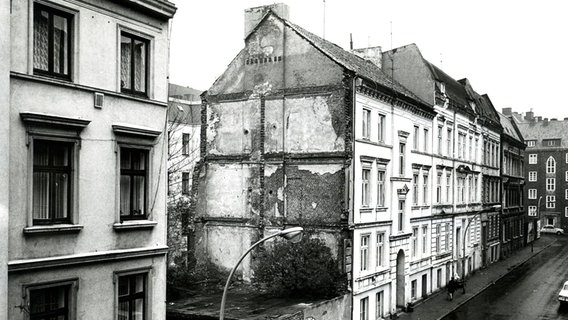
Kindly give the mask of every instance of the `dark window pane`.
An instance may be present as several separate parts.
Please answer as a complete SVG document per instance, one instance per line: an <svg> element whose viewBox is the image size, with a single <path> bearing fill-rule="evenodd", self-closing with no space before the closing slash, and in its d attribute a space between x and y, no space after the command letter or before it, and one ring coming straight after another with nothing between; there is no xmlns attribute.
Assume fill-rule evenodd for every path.
<svg viewBox="0 0 568 320"><path fill-rule="evenodd" d="M39 289L30 291L30 319L68 319L68 294L69 286L60 286L51 288Z"/></svg>
<svg viewBox="0 0 568 320"><path fill-rule="evenodd" d="M49 195L49 174L45 172L35 172L33 175L33 211L34 219L49 219Z"/></svg>
<svg viewBox="0 0 568 320"><path fill-rule="evenodd" d="M68 217L68 211L67 204L68 206L69 182L69 178L68 174L64 173L54 173L54 208L53 217L56 219L63 219Z"/></svg>
<svg viewBox="0 0 568 320"><path fill-rule="evenodd" d="M133 179L133 201L132 205L133 215L144 215L144 188L145 184L144 183L145 179L144 176L134 176Z"/></svg>
<svg viewBox="0 0 568 320"><path fill-rule="evenodd" d="M123 215L130 215L130 179L131 181L130 176L122 175L121 174L120 185L120 192L121 196L120 207L120 214Z"/></svg>

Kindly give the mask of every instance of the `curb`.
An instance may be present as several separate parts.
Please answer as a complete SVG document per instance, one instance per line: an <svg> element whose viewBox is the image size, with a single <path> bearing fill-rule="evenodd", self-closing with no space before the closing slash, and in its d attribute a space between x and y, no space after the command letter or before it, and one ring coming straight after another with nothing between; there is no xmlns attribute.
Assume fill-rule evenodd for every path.
<svg viewBox="0 0 568 320"><path fill-rule="evenodd" d="M557 240L555 240L550 243L537 252L533 254L523 261L512 267L506 272L498 278L485 286L480 290L471 296L459 303L453 308L445 314L437 318L436 320L440 320L447 316L469 301L477 296L493 285L500 280L509 274L509 273L518 268L536 256L549 247L553 244L557 242Z"/></svg>

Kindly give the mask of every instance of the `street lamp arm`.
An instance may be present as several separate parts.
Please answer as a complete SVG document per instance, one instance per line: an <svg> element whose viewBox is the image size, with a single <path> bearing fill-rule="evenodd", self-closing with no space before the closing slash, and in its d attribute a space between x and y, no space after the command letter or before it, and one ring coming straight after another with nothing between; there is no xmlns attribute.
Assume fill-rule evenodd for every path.
<svg viewBox="0 0 568 320"><path fill-rule="evenodd" d="M264 238L260 240L255 243L243 254L241 256L231 271L226 282L223 293L220 310L219 320L224 320L224 313L226 297L227 293L232 277L236 271L238 267L242 261L247 255L251 251L260 244L272 238L279 236L283 236L289 240L302 232L304 228L298 227L291 228L285 229L274 234Z"/></svg>

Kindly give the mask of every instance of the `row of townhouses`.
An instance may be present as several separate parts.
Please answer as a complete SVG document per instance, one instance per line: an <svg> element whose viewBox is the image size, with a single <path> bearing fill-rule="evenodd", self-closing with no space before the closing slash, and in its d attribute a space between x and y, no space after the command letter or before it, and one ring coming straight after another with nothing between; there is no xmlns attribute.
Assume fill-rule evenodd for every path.
<svg viewBox="0 0 568 320"><path fill-rule="evenodd" d="M413 44L384 52L378 47L346 51L291 22L287 5L275 4L245 10L245 46L203 97L200 159L193 175L191 214L196 216L196 224L191 236L196 259L209 261L228 271L251 243L284 227L299 225L311 230L311 235L324 240L340 263L338 267L348 276L352 297L352 319L384 318L444 287L453 275L465 276L505 256L526 243L526 219L523 204L523 138L511 117L497 112L488 96L477 94L467 79L456 80L422 57L417 46ZM254 259L244 259L240 275L246 280L254 275Z"/></svg>
<svg viewBox="0 0 568 320"><path fill-rule="evenodd" d="M165 319L166 240L167 126L170 21L177 8L167 0L127 0L123 1L91 0L0 0L0 104L2 111L0 131L0 319Z"/></svg>

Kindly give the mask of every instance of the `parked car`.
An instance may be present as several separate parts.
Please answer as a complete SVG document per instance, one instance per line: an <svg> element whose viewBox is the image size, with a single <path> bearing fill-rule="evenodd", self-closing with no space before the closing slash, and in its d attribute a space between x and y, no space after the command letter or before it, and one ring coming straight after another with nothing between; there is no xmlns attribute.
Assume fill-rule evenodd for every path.
<svg viewBox="0 0 568 320"><path fill-rule="evenodd" d="M556 227L555 227L552 225L545 225L541 230L540 232L543 233L548 233L555 234L559 235L564 234L564 229Z"/></svg>
<svg viewBox="0 0 568 320"><path fill-rule="evenodd" d="M558 295L558 299L561 304L567 304L568 306L568 281L566 281L563 286L561 290Z"/></svg>

